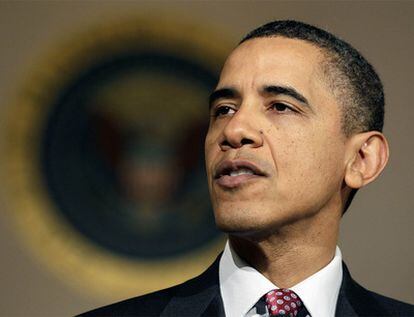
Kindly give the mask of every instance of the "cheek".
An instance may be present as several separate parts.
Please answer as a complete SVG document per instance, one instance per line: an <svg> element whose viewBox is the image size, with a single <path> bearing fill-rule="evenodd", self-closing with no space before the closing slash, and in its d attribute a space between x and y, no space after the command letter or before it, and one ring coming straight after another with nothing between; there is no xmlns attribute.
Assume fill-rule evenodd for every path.
<svg viewBox="0 0 414 317"><path fill-rule="evenodd" d="M341 164L344 153L340 142L334 137L330 138L327 133L321 133L317 134L312 132L306 133L292 133L272 137L273 142L268 142L277 175L281 176L280 181L287 182L290 188L300 190L309 186L323 185L328 182L331 186L333 181L338 184L342 168Z"/></svg>
<svg viewBox="0 0 414 317"><path fill-rule="evenodd" d="M206 135L205 140L204 146L205 152L205 157L207 165L208 165L214 146L216 137L213 130L212 132L211 128L210 127Z"/></svg>
<svg viewBox="0 0 414 317"><path fill-rule="evenodd" d="M209 131L206 136L204 145L205 159L205 163L208 183L210 184L211 180L211 175L213 172L213 165L218 162L217 161L217 157L220 153L220 149L217 142L217 135L213 133L209 130Z"/></svg>

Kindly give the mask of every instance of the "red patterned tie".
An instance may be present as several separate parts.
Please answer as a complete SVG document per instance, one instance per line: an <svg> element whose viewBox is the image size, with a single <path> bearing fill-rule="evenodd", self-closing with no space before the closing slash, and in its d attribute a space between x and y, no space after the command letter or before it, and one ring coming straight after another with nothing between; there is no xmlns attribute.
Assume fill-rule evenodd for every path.
<svg viewBox="0 0 414 317"><path fill-rule="evenodd" d="M270 316L283 316L283 315L291 317L296 316L303 305L298 295L297 295L292 291L288 289L278 289L269 292L265 296L266 305Z"/></svg>

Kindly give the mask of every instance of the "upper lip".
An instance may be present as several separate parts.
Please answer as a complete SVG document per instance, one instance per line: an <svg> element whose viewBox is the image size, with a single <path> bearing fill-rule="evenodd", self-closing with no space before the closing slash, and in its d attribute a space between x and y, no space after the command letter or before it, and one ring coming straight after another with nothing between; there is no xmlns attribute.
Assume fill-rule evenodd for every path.
<svg viewBox="0 0 414 317"><path fill-rule="evenodd" d="M249 161L243 160L227 160L220 162L216 168L216 171L214 177L216 179L224 175L229 175L230 172L240 169L245 168L250 170L256 175L262 176L266 176L266 173L259 167L255 164Z"/></svg>

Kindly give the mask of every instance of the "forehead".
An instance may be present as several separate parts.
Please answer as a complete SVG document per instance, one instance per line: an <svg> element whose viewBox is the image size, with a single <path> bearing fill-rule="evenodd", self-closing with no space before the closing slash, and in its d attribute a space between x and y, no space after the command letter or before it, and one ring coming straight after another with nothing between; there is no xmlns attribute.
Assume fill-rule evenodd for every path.
<svg viewBox="0 0 414 317"><path fill-rule="evenodd" d="M320 66L324 56L319 48L307 42L296 39L290 39L282 37L271 37L269 38L259 38L248 40L237 47L230 55L226 61L221 74L218 86L243 86L252 86L268 84L271 81L291 86L305 91L309 89L308 85L317 84L314 80L320 80L321 73Z"/></svg>

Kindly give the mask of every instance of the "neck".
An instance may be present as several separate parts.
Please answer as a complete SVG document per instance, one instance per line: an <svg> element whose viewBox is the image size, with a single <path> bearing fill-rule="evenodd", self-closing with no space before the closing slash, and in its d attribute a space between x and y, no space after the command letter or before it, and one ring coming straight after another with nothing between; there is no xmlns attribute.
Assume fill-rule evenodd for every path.
<svg viewBox="0 0 414 317"><path fill-rule="evenodd" d="M321 219L318 217L302 221L303 222L288 225L273 231L271 234L258 238L254 235L230 235L229 239L232 247L240 257L280 288L289 288L297 284L318 271L324 267L333 259L337 242L339 227L339 217L332 219L332 217L326 218L322 215Z"/></svg>

